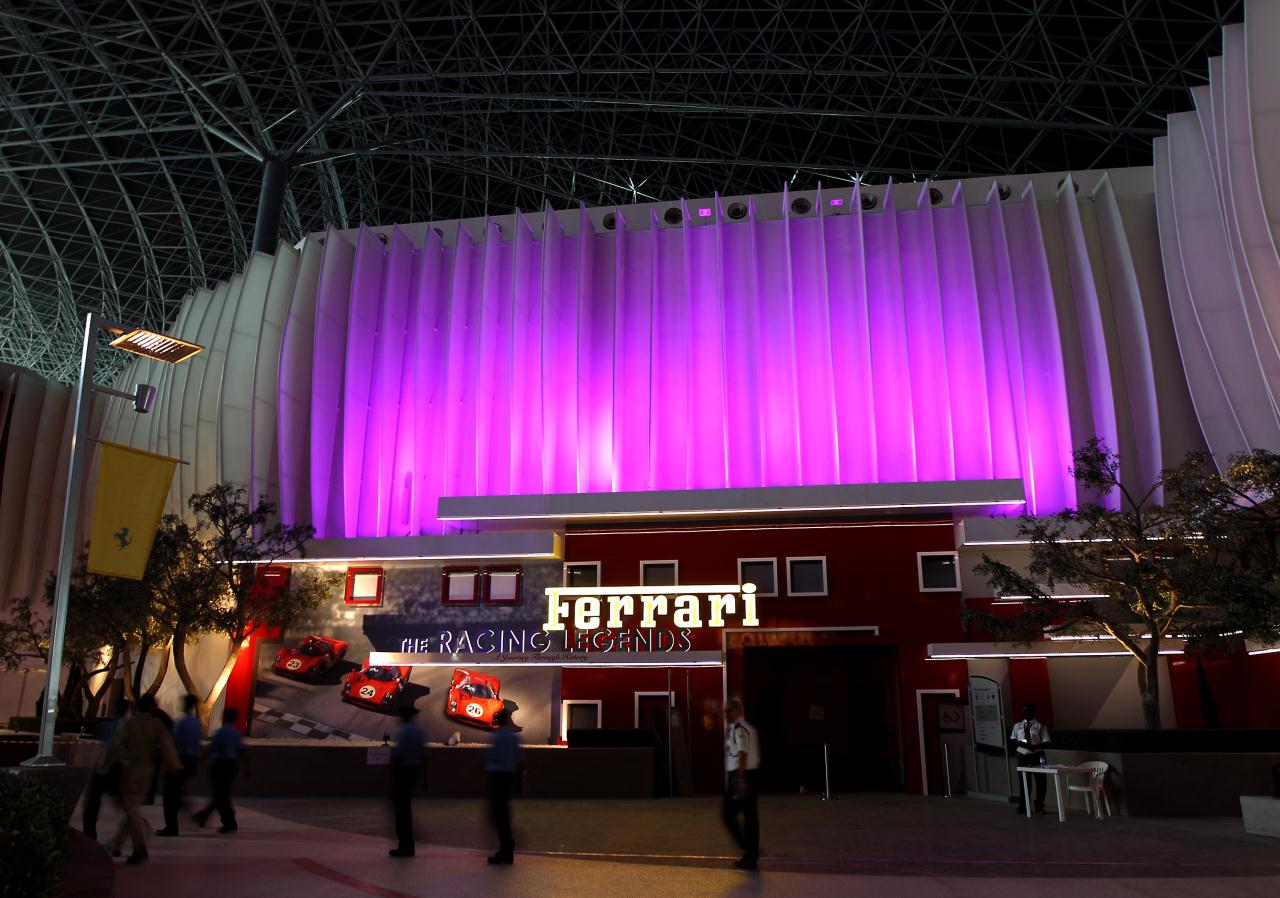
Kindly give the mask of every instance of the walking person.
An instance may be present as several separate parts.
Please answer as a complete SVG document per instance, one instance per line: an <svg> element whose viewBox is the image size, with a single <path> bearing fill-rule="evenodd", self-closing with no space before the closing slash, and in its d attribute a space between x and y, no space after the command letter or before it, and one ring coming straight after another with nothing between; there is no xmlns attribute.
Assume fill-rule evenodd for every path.
<svg viewBox="0 0 1280 898"><path fill-rule="evenodd" d="M119 803L124 816L110 844L113 856L120 856L126 834L130 839L132 851L126 863L137 864L147 860L146 824L141 815L140 806L157 769L172 770L181 766L172 741L162 722L154 716L155 700L151 695L143 695L137 701L132 712L116 731L100 768L103 772L118 768Z"/></svg>
<svg viewBox="0 0 1280 898"><path fill-rule="evenodd" d="M735 698L727 702L724 712L726 727L725 743L726 783L722 811L723 820L731 836L743 851L743 856L733 864L739 869L756 870L759 857L758 780L760 753L758 734L755 728L744 719L742 702ZM739 815L743 822L739 826Z"/></svg>
<svg viewBox="0 0 1280 898"><path fill-rule="evenodd" d="M101 765L92 772L86 795L82 815L82 832L91 839L97 839L96 825L100 810L103 796L108 793L113 793L117 790L115 772L110 769L104 769ZM104 744L104 750L111 742L115 733L128 715L130 704L125 698L119 698L112 704L112 716L101 723L98 734L98 740Z"/></svg>
<svg viewBox="0 0 1280 898"><path fill-rule="evenodd" d="M240 731L236 726L237 712L235 708L225 708L222 717L223 724L211 737L208 749L208 756L210 761L209 774L212 796L210 803L194 816L195 822L202 828L215 809L220 817L221 825L216 832L230 834L238 830L234 808L231 801L231 790L242 756L247 760Z"/></svg>
<svg viewBox="0 0 1280 898"><path fill-rule="evenodd" d="M194 695L186 694L182 702L184 715L173 727L172 740L182 767L166 776L164 787L164 828L156 832L156 836L169 837L178 835L178 815L183 806L183 793L188 782L195 777L198 767L203 727L195 711L199 701Z"/></svg>
<svg viewBox="0 0 1280 898"><path fill-rule="evenodd" d="M522 752L517 734L519 729L513 725L510 712L505 706L496 716L499 723L493 742L486 751L486 769L488 773L488 796L490 817L497 832L499 843L498 851L486 859L489 864L510 865L514 859L514 842L511 824L510 801Z"/></svg>
<svg viewBox="0 0 1280 898"><path fill-rule="evenodd" d="M1023 719L1013 726L1010 738L1018 756L1018 766L1029 767L1040 767L1045 765L1044 749L1050 741L1049 731L1036 717L1036 705L1028 703L1024 707ZM1043 814L1047 788L1048 774L1031 774L1035 784L1036 792L1034 806L1036 814ZM1021 795L1017 813L1025 815L1028 796Z"/></svg>
<svg viewBox="0 0 1280 898"><path fill-rule="evenodd" d="M392 738L394 743L391 753L392 795L397 843L397 847L389 850L389 856L400 858L414 857L415 851L412 811L412 798L422 779L426 737L424 732L416 723L417 709L409 706L400 709L401 724L394 732Z"/></svg>

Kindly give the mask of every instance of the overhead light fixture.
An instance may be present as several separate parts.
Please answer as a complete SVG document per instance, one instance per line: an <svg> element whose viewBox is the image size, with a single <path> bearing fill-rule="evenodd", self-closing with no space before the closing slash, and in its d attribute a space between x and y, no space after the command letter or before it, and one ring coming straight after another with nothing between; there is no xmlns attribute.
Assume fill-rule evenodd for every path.
<svg viewBox="0 0 1280 898"><path fill-rule="evenodd" d="M113 339L110 346L148 358L174 364L181 362L204 350L203 346L166 335L140 328L134 328Z"/></svg>

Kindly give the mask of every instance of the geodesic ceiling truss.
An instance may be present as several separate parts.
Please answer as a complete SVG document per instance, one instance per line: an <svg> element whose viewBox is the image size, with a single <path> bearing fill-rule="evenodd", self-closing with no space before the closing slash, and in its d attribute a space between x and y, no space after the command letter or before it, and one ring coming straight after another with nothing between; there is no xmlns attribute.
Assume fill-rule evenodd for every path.
<svg viewBox="0 0 1280 898"><path fill-rule="evenodd" d="M92 307L122 321L160 328L172 319L185 291L238 269L250 250L265 160L279 159L289 172L279 233L290 240L323 226L467 217L523 209L774 191L783 183L904 180L1151 164L1151 138L1164 132L1164 114L1190 106L1186 89L1202 82L1222 24L1241 17L1241 0L973 0L906 0L813 5L785 2L532 3L242 0L224 3L69 0L0 0L0 106L6 119L0 145L0 358L66 381L76 369L83 312Z"/></svg>

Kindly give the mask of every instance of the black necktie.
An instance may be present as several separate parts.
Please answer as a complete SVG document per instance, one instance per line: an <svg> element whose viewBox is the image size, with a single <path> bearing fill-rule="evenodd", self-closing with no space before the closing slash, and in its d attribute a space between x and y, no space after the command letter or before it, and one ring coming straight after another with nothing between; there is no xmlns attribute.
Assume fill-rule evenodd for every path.
<svg viewBox="0 0 1280 898"><path fill-rule="evenodd" d="M1032 723L1031 719L1027 719L1024 723L1024 740L1029 750L1032 748L1031 738L1032 732Z"/></svg>

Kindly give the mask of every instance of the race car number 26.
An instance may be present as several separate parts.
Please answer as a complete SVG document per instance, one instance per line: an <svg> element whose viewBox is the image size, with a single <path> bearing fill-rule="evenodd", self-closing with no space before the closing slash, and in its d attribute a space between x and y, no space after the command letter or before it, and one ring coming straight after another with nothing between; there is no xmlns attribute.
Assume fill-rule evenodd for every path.
<svg viewBox="0 0 1280 898"><path fill-rule="evenodd" d="M483 707L477 703L473 702L467 704L465 707L465 711L468 716L479 718L483 715Z"/></svg>
<svg viewBox="0 0 1280 898"><path fill-rule="evenodd" d="M370 685L364 685L359 690L359 695L363 698L372 698L375 694L375 688Z"/></svg>

